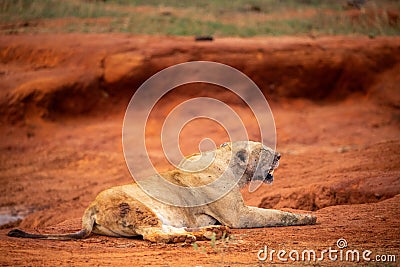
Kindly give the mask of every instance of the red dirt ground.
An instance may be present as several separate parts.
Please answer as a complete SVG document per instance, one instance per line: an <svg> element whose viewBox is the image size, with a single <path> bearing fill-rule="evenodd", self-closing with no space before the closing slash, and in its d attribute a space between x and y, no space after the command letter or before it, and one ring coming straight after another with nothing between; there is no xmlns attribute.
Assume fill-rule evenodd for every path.
<svg viewBox="0 0 400 267"><path fill-rule="evenodd" d="M396 255L396 261L385 265L396 266L400 260L400 87L400 38L328 37L314 39L285 37L244 39L224 38L209 42L196 42L190 38L117 35L101 35L57 34L0 36L0 126L2 137L0 144L0 215L23 216L22 221L0 226L0 265L13 266L60 265L199 266L256 266L271 263L257 260L257 252L265 246L274 250L335 249L338 238L346 238L349 249L370 250L376 255ZM233 239L226 243L217 242L213 249L210 242L198 242L200 248L196 250L191 245L171 244L152 244L139 239L112 238L93 235L85 240L63 242L9 238L5 234L13 227L39 232L71 232L79 229L81 216L85 208L102 189L132 182L123 157L121 139L123 116L129 100L138 86L154 73L168 66L192 60L210 60L227 64L241 70L256 82L268 100L274 115L277 131L277 149L283 154L273 185L264 185L254 193L242 190L247 204L268 208L305 210L318 216L318 224L314 226L233 230ZM208 96L223 100L245 118L250 137L256 139L258 135L257 128L243 103L222 89L201 85L176 89L162 100L148 125L147 138L157 168L168 168L159 149L159 131L166 114L176 105L194 96ZM212 137L217 144L227 141L225 132L206 121L186 127L181 135L181 146L185 154L196 152L198 142L205 137ZM327 258L323 261L310 264L349 266L349 262L330 262ZM361 263L380 266L379 261ZM283 264L274 256L274 265Z"/></svg>

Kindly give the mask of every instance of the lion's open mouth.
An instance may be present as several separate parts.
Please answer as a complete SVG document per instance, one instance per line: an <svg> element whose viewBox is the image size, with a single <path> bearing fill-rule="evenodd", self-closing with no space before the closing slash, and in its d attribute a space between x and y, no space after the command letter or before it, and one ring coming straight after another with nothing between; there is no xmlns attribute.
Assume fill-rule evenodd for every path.
<svg viewBox="0 0 400 267"><path fill-rule="evenodd" d="M268 172L267 175L264 180L265 183L270 184L272 183L274 179L273 175L274 169L271 168Z"/></svg>
<svg viewBox="0 0 400 267"><path fill-rule="evenodd" d="M266 177L265 178L264 182L269 184L273 182L274 178L273 174L275 169L278 168L279 164L279 160L277 158L271 165L271 166L268 172Z"/></svg>
<svg viewBox="0 0 400 267"><path fill-rule="evenodd" d="M264 178L264 183L270 184L272 183L274 179L273 174L272 176L273 170L272 173L268 173L265 179Z"/></svg>
<svg viewBox="0 0 400 267"><path fill-rule="evenodd" d="M274 160L274 162L272 163L268 173L272 174L274 171L274 170L278 168L279 164L279 160Z"/></svg>

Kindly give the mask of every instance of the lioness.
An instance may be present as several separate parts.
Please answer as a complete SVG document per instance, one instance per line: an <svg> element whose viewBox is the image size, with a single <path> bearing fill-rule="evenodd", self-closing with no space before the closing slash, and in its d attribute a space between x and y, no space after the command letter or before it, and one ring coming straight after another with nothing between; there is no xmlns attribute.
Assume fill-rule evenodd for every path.
<svg viewBox="0 0 400 267"><path fill-rule="evenodd" d="M82 230L78 232L69 234L30 234L17 229L10 231L7 235L15 237L65 240L87 238L92 232L97 234L118 237L124 237L143 236L143 239L153 242L187 242L214 237L219 238L231 228L248 228L315 224L316 220L315 216L303 214L297 214L275 210L246 206L240 193L239 189L253 180L260 180L270 184L273 180L273 171L278 167L280 155L271 149L258 142L243 141L225 143L215 150L192 155L184 160L180 166L193 165L203 154L212 153L214 159L210 165L198 172L190 172L179 170L170 171L160 174L164 179L172 183L189 189L195 187L200 188L200 193L195 196L203 198L205 205L182 207L164 203L148 195L136 184L130 184L111 188L101 192L85 211L82 220ZM229 179L237 181L230 191L215 201L208 202L208 198L214 198L216 193L219 189L208 185L222 176ZM167 195L173 195L179 198L188 197L188 195L183 196L178 192L162 192ZM155 183L153 188L163 191Z"/></svg>

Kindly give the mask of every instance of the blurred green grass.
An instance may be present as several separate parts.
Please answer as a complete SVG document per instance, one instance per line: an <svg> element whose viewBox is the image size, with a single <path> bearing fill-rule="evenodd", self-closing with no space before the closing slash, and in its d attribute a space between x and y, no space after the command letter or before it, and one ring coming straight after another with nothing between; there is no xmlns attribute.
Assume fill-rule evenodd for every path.
<svg viewBox="0 0 400 267"><path fill-rule="evenodd" d="M380 35L400 35L400 20L391 21L387 14L387 10L393 10L398 13L400 9L400 1L391 0L369 1L368 9L360 11L343 9L346 1L332 0L219 0L212 1L200 0L195 1L183 0L109 0L103 1L85 0L0 0L0 24L2 33L31 32L91 32L95 33L112 32L126 32L134 34L181 35L191 36L196 35L233 36L247 37L260 36L303 35L340 35L357 34L373 36ZM56 22L64 19L63 23Z"/></svg>
<svg viewBox="0 0 400 267"><path fill-rule="evenodd" d="M40 0L4 0L0 2L0 19L2 22L7 21L12 22L21 20L40 19L63 18L67 17L88 18L95 18L107 16L117 16L121 15L120 12L111 12L106 10L104 5L83 2L81 3L72 1Z"/></svg>
<svg viewBox="0 0 400 267"><path fill-rule="evenodd" d="M309 7L332 8L341 8L340 1L324 0L284 0L286 1L278 0L216 0L212 1L208 0L162 0L164 1L156 0L108 0L108 2L122 5L141 6L147 5L156 6L166 6L182 8L192 7L198 9L202 9L209 12L217 12L222 10L239 11L245 11L252 7L258 7L259 11L267 13L270 13L284 10L288 8L304 8Z"/></svg>

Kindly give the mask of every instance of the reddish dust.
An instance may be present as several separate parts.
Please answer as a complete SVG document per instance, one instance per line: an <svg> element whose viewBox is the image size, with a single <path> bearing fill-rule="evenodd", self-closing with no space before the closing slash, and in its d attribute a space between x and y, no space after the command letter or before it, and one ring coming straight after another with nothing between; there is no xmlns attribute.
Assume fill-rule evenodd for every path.
<svg viewBox="0 0 400 267"><path fill-rule="evenodd" d="M400 237L399 223L400 189L400 38L328 37L314 39L285 37L244 39L226 38L208 42L196 42L190 38L117 35L26 35L2 36L0 44L0 115L2 138L0 145L0 209L2 216L25 217L20 221L2 226L0 233L0 265L143 265L212 266L261 265L256 253L266 245L275 250L309 249L320 250L336 247L338 238L346 238L350 249L371 250L375 254L393 254L399 257ZM252 194L243 189L243 196L248 204L268 208L304 210L318 216L318 224L314 226L233 230L233 239L224 243L200 242L197 249L189 245L171 244L152 244L139 239L112 238L93 235L85 240L66 242L8 238L5 234L13 227L39 232L70 232L80 229L80 218L85 208L100 191L109 187L133 182L124 161L121 138L124 112L133 93L145 80L158 71L174 64L195 60L209 60L224 63L241 70L256 82L270 103L277 129L277 150L283 155L273 185L264 185ZM240 99L222 88L204 85L193 85L189 88L178 88L159 101L146 126L146 144L151 152L151 158L157 168L166 169L168 165L161 150L160 131L167 114L183 101L196 97L209 97L223 101L241 116L251 139L258 139L260 132L249 109ZM197 153L201 139L210 138L218 145L228 140L227 131L215 122L200 118L187 124L178 137L183 154Z"/></svg>

